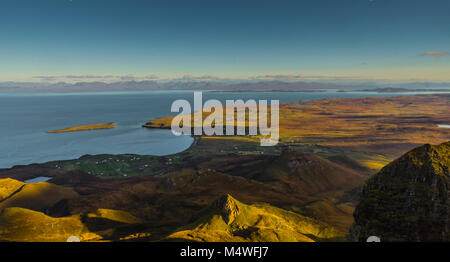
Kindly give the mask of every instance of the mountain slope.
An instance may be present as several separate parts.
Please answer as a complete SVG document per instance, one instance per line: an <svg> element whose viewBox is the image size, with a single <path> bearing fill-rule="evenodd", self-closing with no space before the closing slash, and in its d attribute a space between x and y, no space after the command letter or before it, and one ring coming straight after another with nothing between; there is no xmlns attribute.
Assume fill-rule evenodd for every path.
<svg viewBox="0 0 450 262"><path fill-rule="evenodd" d="M198 156L182 159L183 165L173 171L168 167L166 172L122 179L99 179L93 180L88 176L80 176L81 171L64 173L52 179L52 183L73 187L81 196L54 207L49 214L56 216L62 216L90 212L100 208L119 209L126 211L144 220L154 223L166 222L167 224L186 225L194 214L208 206L212 199L216 199L225 194L229 194L246 203L264 202L283 209L307 215L312 214L317 219L347 232L353 221L352 212L342 212L340 207L353 209L355 200L344 197L347 192L362 184L365 177L357 172L317 156L295 150L287 150L281 155L250 155L242 156L234 154ZM328 207L327 212L315 212L318 206L309 204L320 200Z"/></svg>
<svg viewBox="0 0 450 262"><path fill-rule="evenodd" d="M450 222L449 218L450 208L449 196L450 192L449 170L450 166L450 141L437 146L427 144L411 151L389 164L367 182L363 188L361 201L358 205L354 214L355 222L350 233L352 240L364 241L368 236L375 235L380 237L384 241L450 241Z"/></svg>
<svg viewBox="0 0 450 262"><path fill-rule="evenodd" d="M20 181L9 178L4 178L6 179L0 179L0 202L4 201L5 200L15 193L17 191L21 189L25 184L25 183Z"/></svg>
<svg viewBox="0 0 450 262"><path fill-rule="evenodd" d="M144 231L152 236L146 240L159 240L181 227L192 223L199 212L210 205L211 201L229 193L245 203L252 204L263 202L275 207L323 222L336 228L343 237L353 222L354 199L347 197L347 193L361 184L364 177L357 172L312 154L304 153L290 149L280 154L271 154L239 155L235 154L190 156L183 159L183 167L170 165L164 173L150 173L141 176L118 179L102 179L78 170L68 171L61 169L52 172L52 165L37 165L20 167L4 171L3 175L21 179L27 179L44 174L52 177L51 183L42 184L74 191L79 195L72 197L62 194L56 194L48 191L25 201L10 202L6 207L21 207L43 212L51 217L65 217L82 214L90 214L88 221L84 215L83 223L96 232L122 226L114 222L109 222L104 226L100 226L100 220L94 215L104 209L115 210L120 209L144 221ZM134 233L144 233L140 228L123 230L119 235L111 236L111 232L103 234L104 239L117 240ZM17 181L13 183L9 180L7 189L3 190L5 195L10 195L22 186L29 187L34 185ZM91 160L89 155L77 161ZM48 199L54 199L45 205L39 205ZM127 217L118 213L115 217ZM20 197L21 191L17 191L16 195Z"/></svg>
<svg viewBox="0 0 450 262"><path fill-rule="evenodd" d="M315 196L340 198L345 193L361 185L367 177L359 172L339 164L330 161L314 154L304 152L294 149L284 149L280 155L271 156L263 155L250 155L242 156L230 155L217 158L212 157L204 159L196 166L206 169L216 170L234 176L239 176L253 181L257 181L265 184L284 192L301 195L306 198L314 198Z"/></svg>
<svg viewBox="0 0 450 262"><path fill-rule="evenodd" d="M336 197L341 196L344 191L352 189L362 184L365 178L363 175L353 170L337 164L313 154L292 150L284 150L280 157L268 164L263 172L255 178L261 181L267 182L271 181L281 183L285 185L290 192L297 192L308 195L314 195L318 194Z"/></svg>
<svg viewBox="0 0 450 262"><path fill-rule="evenodd" d="M52 206L61 200L66 199L71 199L75 198L79 195L70 188L56 185L46 182L42 182L29 184L12 179L0 179L0 210L9 207L20 207L40 211Z"/></svg>
<svg viewBox="0 0 450 262"><path fill-rule="evenodd" d="M199 218L193 223L168 236L165 240L194 241L205 241L209 242L220 241L266 241L309 242L339 237L341 233L332 227L309 218L265 204L259 204L247 205L240 202L229 195L224 195L213 203L209 208L202 212Z"/></svg>
<svg viewBox="0 0 450 262"><path fill-rule="evenodd" d="M75 216L60 218L54 218L46 215L40 212L22 208L13 207L11 208L7 208L0 211L0 241L41 242L51 242L55 241L60 242L65 242L69 236L77 236L83 241L98 239L101 239L98 235L91 233L85 225L81 221L79 216Z"/></svg>
<svg viewBox="0 0 450 262"><path fill-rule="evenodd" d="M109 238L114 234L114 230L122 226L136 224L142 221L127 213L119 210L100 209L92 213L84 214L80 214L64 217L52 217L40 212L22 208L15 207L11 207L0 210L0 241L38 242L65 242L69 237L74 236L78 237L82 241L95 241Z"/></svg>

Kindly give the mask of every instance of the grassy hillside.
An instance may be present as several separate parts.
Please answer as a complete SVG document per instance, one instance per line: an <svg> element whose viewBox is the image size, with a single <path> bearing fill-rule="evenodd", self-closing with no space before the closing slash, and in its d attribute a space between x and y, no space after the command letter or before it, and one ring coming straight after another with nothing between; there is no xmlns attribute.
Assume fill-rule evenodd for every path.
<svg viewBox="0 0 450 262"><path fill-rule="evenodd" d="M72 199L77 197L78 195L74 190L68 187L59 186L46 182L42 182L29 184L11 179L0 179L0 210L9 207L21 207L36 210L43 210L52 206L61 200L66 199Z"/></svg>
<svg viewBox="0 0 450 262"><path fill-rule="evenodd" d="M180 229L176 232L168 236L165 240L192 241L205 241L209 242L220 241L258 241L309 242L314 241L327 240L342 236L342 232L338 231L332 227L301 215L274 207L267 204L259 204L247 205L240 202L229 195L224 195L213 203L210 207L201 213L199 218L193 223Z"/></svg>
<svg viewBox="0 0 450 262"><path fill-rule="evenodd" d="M0 211L0 240L5 241L45 242L50 241L65 242L69 236L78 236L82 241L101 239L98 235L91 233L85 225L81 221L79 216L75 216L60 218L55 218L47 216L43 213L21 208L14 207L12 208L7 208Z"/></svg>
<svg viewBox="0 0 450 262"><path fill-rule="evenodd" d="M123 226L132 225L142 221L125 212L118 210L100 209L92 213L84 214L80 214L64 217L52 217L44 214L44 213L18 207L4 208L0 213L0 241L40 242L64 242L71 236L76 236L82 241L97 241L111 238L114 234L115 230Z"/></svg>

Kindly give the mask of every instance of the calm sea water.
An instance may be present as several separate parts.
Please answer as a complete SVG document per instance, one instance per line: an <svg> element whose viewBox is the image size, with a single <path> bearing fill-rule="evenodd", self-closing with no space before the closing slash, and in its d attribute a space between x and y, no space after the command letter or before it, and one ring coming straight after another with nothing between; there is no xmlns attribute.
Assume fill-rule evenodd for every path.
<svg viewBox="0 0 450 262"><path fill-rule="evenodd" d="M193 139L188 136L174 136L170 130L159 130L142 128L141 125L147 121L155 118L175 114L170 112L171 103L177 99L186 99L193 102L193 91L123 91L120 92L60 93L6 93L0 94L0 168L6 168L21 164L39 163L56 160L74 159L86 154L122 154L126 153L156 155L164 155L173 154L187 149L192 143ZM387 94L379 93L325 91L327 92L203 92L204 99L217 99L223 102L227 99L278 99L282 102L292 102L302 100L311 100L335 97L359 97L378 96L411 95L416 93ZM118 126L112 129L53 134L47 134L46 131L73 126L98 123L103 122L115 122Z"/></svg>

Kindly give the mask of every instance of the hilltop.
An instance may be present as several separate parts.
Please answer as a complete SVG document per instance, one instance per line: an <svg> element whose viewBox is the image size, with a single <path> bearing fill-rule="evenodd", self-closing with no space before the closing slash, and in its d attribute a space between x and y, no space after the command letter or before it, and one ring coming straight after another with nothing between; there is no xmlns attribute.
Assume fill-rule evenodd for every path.
<svg viewBox="0 0 450 262"><path fill-rule="evenodd" d="M4 179L0 179L0 210L10 207L21 207L36 210L45 210L51 207L63 199L72 199L78 197L78 193L71 189L71 188L55 185L51 183L43 182L29 184L9 178Z"/></svg>
<svg viewBox="0 0 450 262"><path fill-rule="evenodd" d="M204 241L208 242L221 241L228 241L235 242L239 241L284 242L304 242L321 241L338 237L342 235L335 229L328 225L292 212L287 211L265 204L259 204L247 205L240 202L227 194L221 197L212 203L212 205L202 212L197 220L193 223L177 230L178 231L169 235L165 240L190 241Z"/></svg>
<svg viewBox="0 0 450 262"><path fill-rule="evenodd" d="M91 213L83 213L60 217L53 217L37 211L15 207L6 208L0 211L0 241L31 241L35 242L52 241L65 242L70 236L76 236L82 241L101 241L110 240L121 241L141 241L145 240L162 241L205 241L209 242L218 241L266 241L304 242L342 240L343 232L338 230L331 226L313 219L263 203L248 205L242 203L226 193L196 215L195 221L185 226L171 229L168 233L157 234L153 237L153 232L148 222L143 221L124 211L107 209L99 209Z"/></svg>
<svg viewBox="0 0 450 262"><path fill-rule="evenodd" d="M40 212L17 207L11 207L0 210L0 241L38 242L66 242L69 237L74 236L78 237L82 241L96 241L103 240L112 236L117 228L134 224L139 223L140 220L125 212L117 210L100 209L93 213L83 214L79 214L63 217L52 217Z"/></svg>
<svg viewBox="0 0 450 262"><path fill-rule="evenodd" d="M436 146L427 144L408 152L385 167L377 174L367 181L363 188L360 202L357 206L354 214L355 222L351 231L351 236L354 240L363 241L369 236L373 235L378 236L384 241L450 241L449 225L450 201L449 203L450 183L449 171L450 167L450 141Z"/></svg>

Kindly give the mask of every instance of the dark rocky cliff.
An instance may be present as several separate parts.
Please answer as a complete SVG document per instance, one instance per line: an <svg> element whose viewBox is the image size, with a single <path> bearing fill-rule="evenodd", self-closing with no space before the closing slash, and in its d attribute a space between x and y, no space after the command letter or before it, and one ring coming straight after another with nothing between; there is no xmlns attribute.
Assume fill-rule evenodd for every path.
<svg viewBox="0 0 450 262"><path fill-rule="evenodd" d="M387 165L377 174L368 180L363 187L360 201L354 213L355 222L350 231L350 238L355 241L365 241L370 236L378 236L383 241L450 241L449 196L450 141L437 146L427 144L413 150Z"/></svg>

